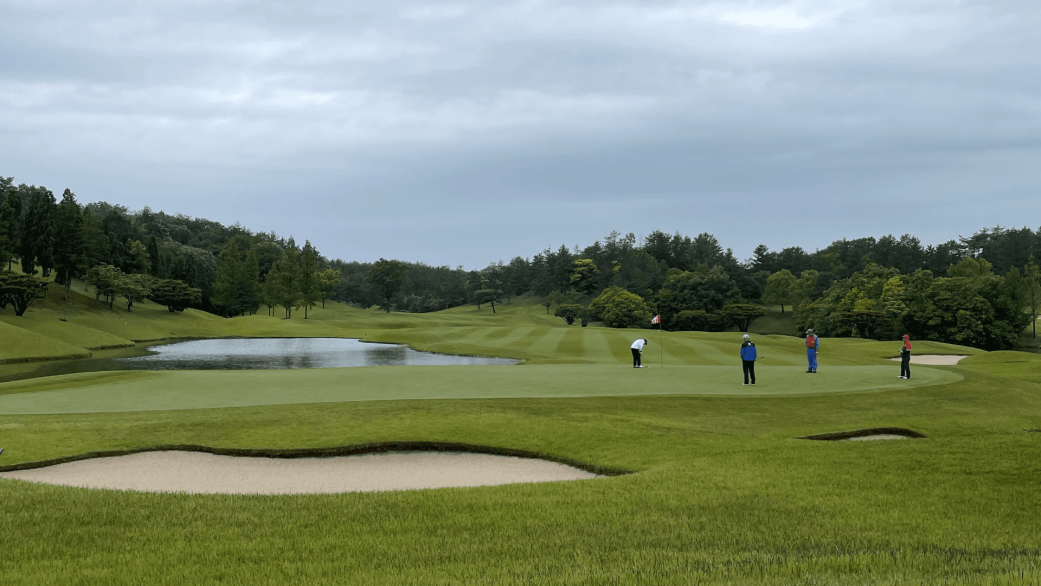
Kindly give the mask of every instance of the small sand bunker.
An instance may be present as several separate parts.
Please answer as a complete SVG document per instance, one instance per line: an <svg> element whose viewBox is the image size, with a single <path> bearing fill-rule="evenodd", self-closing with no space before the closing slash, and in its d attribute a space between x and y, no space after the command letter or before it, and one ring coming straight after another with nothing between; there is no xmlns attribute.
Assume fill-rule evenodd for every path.
<svg viewBox="0 0 1041 586"><path fill-rule="evenodd" d="M887 440L896 440L911 439L907 436L890 434L879 434L875 435L872 435L848 438L842 441L864 441Z"/></svg>
<svg viewBox="0 0 1041 586"><path fill-rule="evenodd" d="M468 487L595 478L596 474L558 463L534 459L459 452L397 452L324 458L268 458L227 456L196 452L162 451L83 460L34 469L0 473L0 477L67 486L155 492L177 492L197 494L298 494L363 492L451 487Z"/></svg>
<svg viewBox="0 0 1041 586"><path fill-rule="evenodd" d="M909 361L913 364L928 365L956 365L961 360L968 357L964 355L912 355ZM898 362L902 359L898 357L890 358L890 360Z"/></svg>

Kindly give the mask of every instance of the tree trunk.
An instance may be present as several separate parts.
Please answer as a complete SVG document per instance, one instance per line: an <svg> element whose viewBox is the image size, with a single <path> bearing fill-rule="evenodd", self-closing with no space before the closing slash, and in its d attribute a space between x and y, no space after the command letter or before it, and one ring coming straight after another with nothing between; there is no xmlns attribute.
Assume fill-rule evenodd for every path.
<svg viewBox="0 0 1041 586"><path fill-rule="evenodd" d="M496 313L494 300L493 302L492 300L490 303L493 314L495 314Z"/></svg>
<svg viewBox="0 0 1041 586"><path fill-rule="evenodd" d="M782 315L785 313L784 308L784 304L782 303L781 305Z"/></svg>
<svg viewBox="0 0 1041 586"><path fill-rule="evenodd" d="M305 314L304 318L307 319L308 311L308 307L305 303L304 310L305 308Z"/></svg>

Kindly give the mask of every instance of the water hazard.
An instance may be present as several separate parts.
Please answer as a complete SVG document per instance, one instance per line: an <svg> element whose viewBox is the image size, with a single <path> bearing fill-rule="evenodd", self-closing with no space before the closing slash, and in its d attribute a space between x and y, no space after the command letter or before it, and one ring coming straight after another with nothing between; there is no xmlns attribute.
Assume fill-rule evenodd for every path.
<svg viewBox="0 0 1041 586"><path fill-rule="evenodd" d="M417 351L403 345L362 342L356 339L322 338L261 338L257 339L211 339L152 345L145 349L141 348L111 351L100 357L94 358L0 366L0 382L72 373L117 370L234 370L324 368L372 366L516 364L514 359L448 355Z"/></svg>

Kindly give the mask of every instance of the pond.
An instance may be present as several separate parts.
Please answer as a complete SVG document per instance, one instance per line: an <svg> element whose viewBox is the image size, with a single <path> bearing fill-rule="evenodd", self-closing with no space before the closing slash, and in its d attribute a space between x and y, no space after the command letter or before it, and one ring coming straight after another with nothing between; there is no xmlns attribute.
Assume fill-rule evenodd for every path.
<svg viewBox="0 0 1041 586"><path fill-rule="evenodd" d="M323 368L371 366L516 364L518 360L497 358L450 355L416 351L404 345L363 342L357 339L325 338L246 338L197 340L151 345L145 349L135 348L95 353L94 358L8 365L0 366L0 382L72 373L118 370L221 370Z"/></svg>

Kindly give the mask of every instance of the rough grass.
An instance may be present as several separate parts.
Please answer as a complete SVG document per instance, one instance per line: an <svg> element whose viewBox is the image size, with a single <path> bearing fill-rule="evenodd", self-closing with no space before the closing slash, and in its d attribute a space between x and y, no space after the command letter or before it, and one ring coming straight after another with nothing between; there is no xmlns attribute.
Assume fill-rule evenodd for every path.
<svg viewBox="0 0 1041 586"><path fill-rule="evenodd" d="M631 475L574 482L342 495L260 496L153 494L57 487L0 479L0 584L436 584L440 583L751 584L1041 584L1041 435L1022 431L1041 427L1041 356L1009 352L985 353L941 344L928 353L974 354L954 367L915 367L914 386L901 385L890 362L896 343L823 339L819 375L803 375L801 339L757 335L765 396L684 394L700 386L741 392L737 334L665 334L665 365L636 371L626 366L630 339L650 337L647 360L656 360L657 332L566 327L538 306L518 304L495 315L471 307L424 315L385 314L338 307L313 310L307 322L263 317L218 321L189 314L127 320L127 338L100 312L88 326L130 340L139 331L322 332L530 359L520 367L361 368L253 373L97 373L0 384L0 466L101 451L186 443L224 449L305 449L405 441L471 444L519 450L606 468L635 471ZM840 430L904 427L928 436L912 442L811 442L795 438ZM15 399L72 411L111 402L113 412L16 415L3 410ZM266 394L288 404L198 408L208 394L245 403ZM127 410L176 391L185 393L180 408L155 411ZM297 402L318 392L341 393L329 402ZM612 389L631 391L628 395L602 396ZM470 398L440 397L452 389Z"/></svg>

